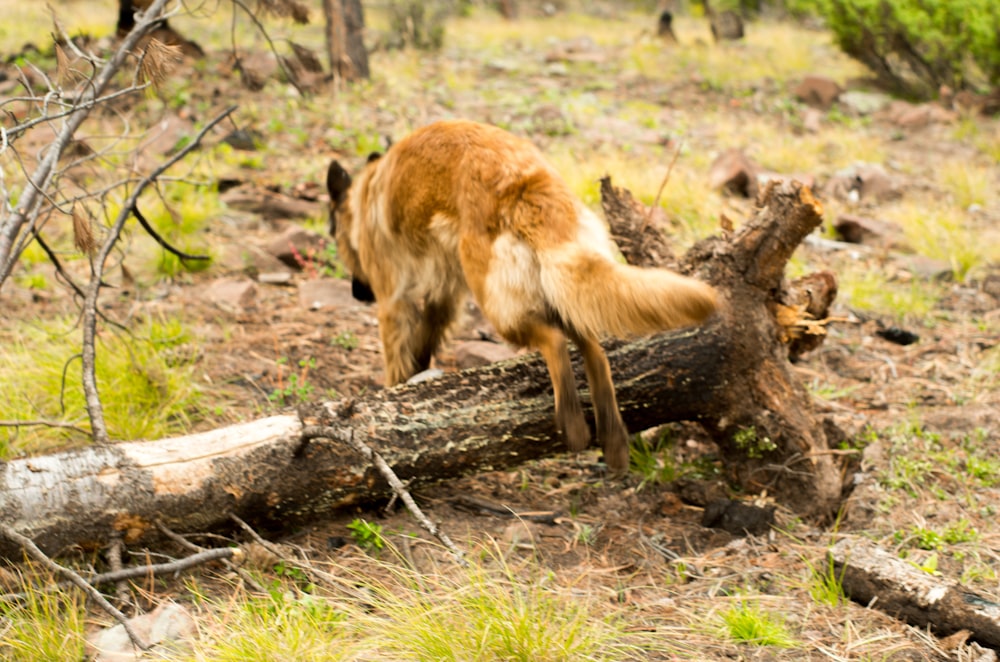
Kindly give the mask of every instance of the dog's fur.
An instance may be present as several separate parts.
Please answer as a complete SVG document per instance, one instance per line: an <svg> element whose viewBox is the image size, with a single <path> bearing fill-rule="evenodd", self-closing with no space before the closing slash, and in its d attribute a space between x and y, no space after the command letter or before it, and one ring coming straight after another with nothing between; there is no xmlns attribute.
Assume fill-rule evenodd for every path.
<svg viewBox="0 0 1000 662"><path fill-rule="evenodd" d="M616 262L607 231L599 219L574 198L565 183L532 144L495 127L464 121L443 121L421 128L390 148L384 156L373 155L354 183L339 162L330 163L327 182L331 198L331 223L340 256L353 278L356 297L372 294L377 301L387 386L397 384L426 368L468 290L499 333L512 344L538 349L546 362L555 392L555 420L570 450L582 450L591 440L574 383L566 338L572 339L581 351L595 411L597 432L610 468L619 473L627 470L629 458L627 433L619 412L607 358L597 340L603 335L627 336L700 323L716 310L716 292L705 283L662 269L641 269Z"/></svg>

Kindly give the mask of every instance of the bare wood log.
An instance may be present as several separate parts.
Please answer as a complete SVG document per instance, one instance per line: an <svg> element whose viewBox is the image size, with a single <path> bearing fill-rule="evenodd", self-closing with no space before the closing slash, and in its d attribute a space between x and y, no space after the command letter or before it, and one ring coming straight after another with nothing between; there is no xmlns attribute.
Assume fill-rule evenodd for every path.
<svg viewBox="0 0 1000 662"><path fill-rule="evenodd" d="M804 388L790 376L780 326L769 307L782 296L784 264L803 237L819 223L820 210L806 187L784 184L768 186L758 214L730 238L716 237L697 244L679 264L717 285L726 300L726 311L709 325L632 341L606 343L624 421L633 432L673 421L700 421L722 447L730 477L748 491L765 488L803 515L821 517L831 514L840 496L840 480ZM155 442L128 442L9 462L0 467L0 518L50 551L101 545L115 529L129 542L155 535L156 518L180 533L224 526L230 511L258 527L283 527L335 509L388 496L391 491L378 471L345 444L327 440L302 443L303 424L295 416L278 416L220 430ZM564 450L555 433L550 383L541 358L531 355L414 384L372 392L331 418L322 409L305 415L305 424L338 427L377 450L396 474L414 487L482 470L507 467ZM9 557L18 551L7 545L0 553ZM576 382L586 383L580 368Z"/></svg>
<svg viewBox="0 0 1000 662"><path fill-rule="evenodd" d="M980 596L951 580L930 574L864 539L858 538L844 538L828 552L836 575L841 578L845 593L853 600L863 605L870 605L920 628L929 627L940 636L945 636L964 630L971 632L971 638L987 646L1000 647L1000 605Z"/></svg>

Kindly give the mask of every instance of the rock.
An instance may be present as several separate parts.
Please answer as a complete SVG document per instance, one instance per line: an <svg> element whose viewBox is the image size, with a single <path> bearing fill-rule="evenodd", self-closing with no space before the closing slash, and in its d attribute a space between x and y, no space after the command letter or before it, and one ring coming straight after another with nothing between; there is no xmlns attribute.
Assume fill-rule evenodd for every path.
<svg viewBox="0 0 1000 662"><path fill-rule="evenodd" d="M957 113L946 109L936 104L927 103L914 105L903 101L893 101L886 111L888 120L901 128L915 129L925 127L932 124L951 123L957 119Z"/></svg>
<svg viewBox="0 0 1000 662"><path fill-rule="evenodd" d="M760 507L726 499L718 499L708 504L704 511L701 523L704 527L722 529L735 536L762 535L768 533L775 520L775 506Z"/></svg>
<svg viewBox="0 0 1000 662"><path fill-rule="evenodd" d="M903 234L902 228L895 224L886 221L845 214L838 217L834 224L834 230L841 240L850 243L873 245L879 245L890 248L900 249L905 247L902 240Z"/></svg>
<svg viewBox="0 0 1000 662"><path fill-rule="evenodd" d="M253 52L237 58L234 68L239 72L241 82L248 90L257 91L263 89L269 79L274 79L278 71L278 64L273 54L269 52Z"/></svg>
<svg viewBox="0 0 1000 662"><path fill-rule="evenodd" d="M720 189L728 193L735 194L750 198L755 198L758 190L757 175L760 169L756 164L739 149L734 148L721 153L710 166L709 175L709 186L713 189Z"/></svg>
<svg viewBox="0 0 1000 662"><path fill-rule="evenodd" d="M316 310L324 308L333 308L356 307L364 304L354 299L351 293L351 283L346 280L325 278L316 280L307 280L299 283L299 298L301 306L310 310Z"/></svg>
<svg viewBox="0 0 1000 662"><path fill-rule="evenodd" d="M839 105L851 113L860 116L872 115L885 109L892 101L892 97L886 94L878 92L870 92L858 90L850 90L840 94L838 101Z"/></svg>
<svg viewBox="0 0 1000 662"><path fill-rule="evenodd" d="M834 81L826 77L811 75L806 77L794 88L793 93L796 98L811 106L823 110L828 110L843 92L842 88Z"/></svg>
<svg viewBox="0 0 1000 662"><path fill-rule="evenodd" d="M166 602L149 613L129 619L129 623L139 637L152 646L152 651L159 653L185 654L198 633L193 616L184 607L173 602ZM86 656L96 662L131 662L143 658L142 652L135 649L122 623L88 635L86 645Z"/></svg>
<svg viewBox="0 0 1000 662"><path fill-rule="evenodd" d="M287 271L275 271L273 272L262 272L257 275L257 282L264 284L281 285L286 285L291 284L292 276L291 272Z"/></svg>
<svg viewBox="0 0 1000 662"><path fill-rule="evenodd" d="M326 261L322 255L330 241L327 237L294 225L288 228L280 235L271 241L265 246L265 250L283 263L295 269L301 270L305 268L309 262L325 265Z"/></svg>
<svg viewBox="0 0 1000 662"><path fill-rule="evenodd" d="M263 219L271 220L305 218L318 218L322 213L322 206L320 202L301 199L255 187L249 183L229 189L219 197L230 208L260 215Z"/></svg>
<svg viewBox="0 0 1000 662"><path fill-rule="evenodd" d="M716 42L724 40L738 40L744 38L744 25L741 17L736 12L730 11L724 11L713 14L710 18L710 27L713 38Z"/></svg>
<svg viewBox="0 0 1000 662"><path fill-rule="evenodd" d="M148 133L148 139L141 143L137 151L141 155L149 154L164 155L172 154L178 148L182 140L191 138L195 134L193 122L189 119L173 115L164 118L155 124Z"/></svg>
<svg viewBox="0 0 1000 662"><path fill-rule="evenodd" d="M214 281L208 285L204 292L205 299L224 309L232 311L242 311L254 305L257 297L257 287L253 280L247 279L222 278Z"/></svg>
<svg viewBox="0 0 1000 662"><path fill-rule="evenodd" d="M517 353L507 345L493 342L469 340L457 344L454 351L456 367L462 369L478 367L515 357Z"/></svg>
<svg viewBox="0 0 1000 662"><path fill-rule="evenodd" d="M245 129L236 129L225 136L222 141L237 150L248 151L258 151L258 146L263 143L263 137L258 131Z"/></svg>
<svg viewBox="0 0 1000 662"><path fill-rule="evenodd" d="M802 115L802 125L804 130L809 133L818 133L822 127L823 113L817 108L810 107L805 110Z"/></svg>
<svg viewBox="0 0 1000 662"><path fill-rule="evenodd" d="M916 278L931 280L949 280L953 278L954 274L951 264L949 262L928 257L921 255L911 255L905 257L902 262L902 267Z"/></svg>
<svg viewBox="0 0 1000 662"><path fill-rule="evenodd" d="M863 200L879 202L883 202L900 197L901 193L898 183L880 165L867 163L857 163L836 173L827 184L825 188L828 194L841 199L856 202Z"/></svg>

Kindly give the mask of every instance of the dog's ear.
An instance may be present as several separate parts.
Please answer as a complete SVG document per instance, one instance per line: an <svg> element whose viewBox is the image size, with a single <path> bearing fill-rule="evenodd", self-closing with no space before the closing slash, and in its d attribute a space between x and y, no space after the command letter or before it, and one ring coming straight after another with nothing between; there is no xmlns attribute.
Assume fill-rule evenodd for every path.
<svg viewBox="0 0 1000 662"><path fill-rule="evenodd" d="M371 163L378 160L382 157L382 153L377 151L373 151L368 155L367 159L367 163Z"/></svg>
<svg viewBox="0 0 1000 662"><path fill-rule="evenodd" d="M340 165L338 161L333 160L329 167L327 175L327 188L332 202L335 206L340 204L346 199L347 193L351 185L352 180L348 172Z"/></svg>

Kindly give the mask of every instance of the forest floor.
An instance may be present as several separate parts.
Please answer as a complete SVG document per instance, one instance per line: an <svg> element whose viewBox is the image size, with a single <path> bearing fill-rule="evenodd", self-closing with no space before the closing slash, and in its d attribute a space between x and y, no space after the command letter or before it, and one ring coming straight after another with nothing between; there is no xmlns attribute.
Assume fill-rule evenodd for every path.
<svg viewBox="0 0 1000 662"><path fill-rule="evenodd" d="M159 428L112 427L115 438L146 438L206 429L382 387L381 353L374 308L353 302L325 234L323 178L331 156L359 168L368 153L435 119L461 117L494 123L536 141L587 204L599 208L597 180L605 174L651 205L663 180L664 230L679 249L717 231L723 214L737 223L748 217L754 201L712 188L712 163L728 149L739 148L765 172L808 180L826 209L826 226L794 256L789 276L827 269L837 275L840 291L826 341L794 366L822 414L846 434L841 456L846 500L836 523L802 521L791 504L777 504L776 527L767 535L743 537L700 526L707 493L768 505L768 495L733 495L722 482L718 450L695 426L675 425L642 434L632 475L625 481L602 481L597 451L547 458L515 469L468 476L413 495L452 539L510 582L491 587L536 601L543 589L617 634L575 654L540 648L522 659L771 659L972 660L982 651L958 640L947 641L833 593L826 550L843 537L865 538L926 569L1000 603L1000 121L961 108L905 103L872 91L861 68L837 53L828 34L772 19L753 22L743 42L713 44L704 20L678 17L678 44L666 45L651 35L652 18L609 11L504 20L484 13L451 20L440 52L380 51L372 55L372 81L337 89L320 82L304 96L270 70L264 42L247 28L239 47L266 82L259 92L243 88L220 29L190 17L174 24L208 51L157 92L115 109L151 132L118 144L119 163L147 170L228 104L238 104L235 120L210 135L180 173L144 203L146 215L184 249L213 255L208 268L185 271L134 228L110 274L101 312L130 326L138 337L171 335L136 369L177 408ZM329 572L387 586L422 580L451 596L481 579L457 569L403 509L370 509L334 515L280 540ZM39 375L20 371L19 351L61 367L72 352L75 303L45 259L35 256L5 286L0 336L7 348L0 379L11 393ZM203 570L194 581L142 585L143 607L173 598L201 612L195 659L241 659L224 646L242 624L222 607L238 593L231 577ZM821 110L797 100L794 89L808 75L829 77L849 93ZM65 431L7 437L6 457L85 443ZM260 659L342 659L331 653L303 652L277 621L261 620L274 636ZM481 320L471 314L437 358L438 368L457 369L463 343L491 337ZM337 591L311 585L277 558L255 569L291 595ZM437 618L460 640L468 617L444 596L423 612L415 599L407 618ZM386 643L363 648L345 659L429 659L438 654ZM739 617L773 626L780 636L763 646L731 625ZM846 215L872 230L860 244L847 244L833 229ZM278 24L270 28L320 50L320 28ZM362 549L361 520L380 526L386 550ZM222 143L236 128L253 134L256 144L246 151ZM523 515L469 510L470 495ZM904 346L884 337L890 327L916 335L916 342ZM51 228L52 244L72 246L70 229ZM551 617L554 638L580 636L555 617ZM91 144L115 123L109 112L104 125L89 127ZM124 339L105 331L109 354ZM78 259L68 267L83 278L87 262ZM523 513L555 514L539 523ZM5 410L0 419L30 416Z"/></svg>

